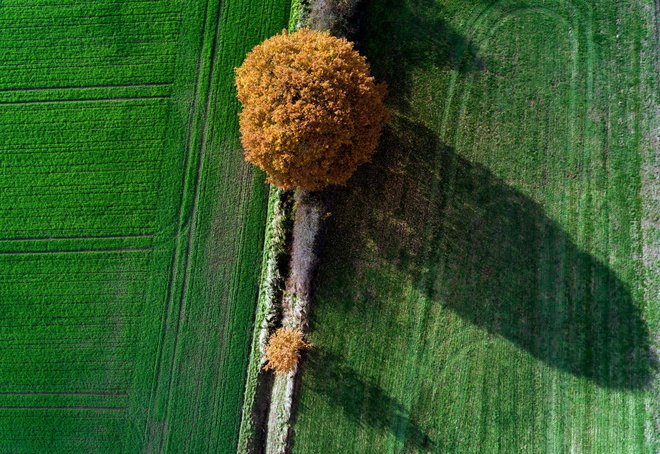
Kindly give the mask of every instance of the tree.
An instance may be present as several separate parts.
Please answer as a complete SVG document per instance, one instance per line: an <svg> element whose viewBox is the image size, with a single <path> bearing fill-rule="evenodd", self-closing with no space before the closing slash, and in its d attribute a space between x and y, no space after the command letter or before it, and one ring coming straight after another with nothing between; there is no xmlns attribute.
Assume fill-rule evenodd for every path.
<svg viewBox="0 0 660 454"><path fill-rule="evenodd" d="M236 71L238 97L243 106L239 119L242 143L246 159L267 172L269 182L283 189L299 188L311 191L319 190L329 185L346 183L358 166L370 160L376 148L387 113L383 101L386 91L385 84L376 84L365 58L358 53L349 41L304 28L294 33L283 32L255 47Z"/></svg>
<svg viewBox="0 0 660 454"><path fill-rule="evenodd" d="M310 347L310 344L304 341L302 332L298 329L292 329L281 327L270 337L266 347L265 356L267 362L264 368L267 370L273 370L278 373L286 373L292 370L297 364L300 358L301 351Z"/></svg>

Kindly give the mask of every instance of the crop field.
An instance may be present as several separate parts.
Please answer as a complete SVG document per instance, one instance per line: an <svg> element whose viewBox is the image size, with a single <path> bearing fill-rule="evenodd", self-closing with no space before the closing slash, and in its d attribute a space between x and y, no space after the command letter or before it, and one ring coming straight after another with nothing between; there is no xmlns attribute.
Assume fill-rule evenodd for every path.
<svg viewBox="0 0 660 454"><path fill-rule="evenodd" d="M0 343L0 452L232 452L236 445L263 239L266 193L263 177L244 165L238 139L233 70L252 46L286 26L290 7L288 0L240 0L222 3L202 0L4 0L0 2L0 266Z"/></svg>
<svg viewBox="0 0 660 454"><path fill-rule="evenodd" d="M657 13L654 1L512 0L367 0L359 40L377 76L389 83L392 115L375 162L360 169L346 188L337 189L310 323L312 348L304 363L292 450L299 453L473 452L478 453L654 453L660 451L658 365L660 321L658 257L658 88Z"/></svg>

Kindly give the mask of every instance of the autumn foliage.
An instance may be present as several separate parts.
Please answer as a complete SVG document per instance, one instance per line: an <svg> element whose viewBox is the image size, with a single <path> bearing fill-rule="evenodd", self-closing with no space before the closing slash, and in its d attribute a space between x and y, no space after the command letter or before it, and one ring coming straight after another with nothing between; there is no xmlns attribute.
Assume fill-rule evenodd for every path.
<svg viewBox="0 0 660 454"><path fill-rule="evenodd" d="M265 355L267 363L264 368L267 370L273 370L278 373L286 373L292 370L296 365L300 358L301 351L310 347L310 344L304 341L302 332L297 329L283 328L279 328L269 339L266 349Z"/></svg>
<svg viewBox="0 0 660 454"><path fill-rule="evenodd" d="M313 191L332 184L344 184L360 164L369 161L375 150L387 113L383 101L386 90L384 84L376 84L365 58L359 54L348 40L333 37L328 34L303 28L293 33L284 32L267 40L253 49L240 67L236 69L236 84L243 109L239 116L242 141L246 159L266 171L271 183L283 189L296 187Z"/></svg>

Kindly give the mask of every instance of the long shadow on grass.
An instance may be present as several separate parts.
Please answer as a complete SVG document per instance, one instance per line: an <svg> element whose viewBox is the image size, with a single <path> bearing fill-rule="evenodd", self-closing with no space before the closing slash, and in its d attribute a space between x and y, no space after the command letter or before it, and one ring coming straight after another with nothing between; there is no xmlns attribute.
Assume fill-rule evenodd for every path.
<svg viewBox="0 0 660 454"><path fill-rule="evenodd" d="M318 283L322 289L325 281L351 281L337 276L360 276L370 267L391 266L412 280L429 299L450 309L464 319L514 343L550 366L609 388L636 389L647 387L659 363L651 351L649 330L628 288L607 265L579 248L561 226L547 216L540 205L504 182L483 166L466 160L438 141L434 133L422 126L396 116L383 138L381 150L373 164L361 168L347 187L337 191ZM366 308L369 317L378 317L379 308Z"/></svg>
<svg viewBox="0 0 660 454"><path fill-rule="evenodd" d="M414 447L418 450L429 451L433 446L433 442L429 437L409 415L404 406L385 392L379 385L364 378L356 371L347 364L345 359L320 347L315 347L310 353L305 365L310 374L306 378L310 390L324 397L331 406L339 407L343 413L356 424L390 432L401 441L405 440L408 447Z"/></svg>
<svg viewBox="0 0 660 454"><path fill-rule="evenodd" d="M372 64L374 74L378 80L385 80L389 85L390 97L389 102L395 104L401 109L405 109L414 71L418 69L451 69L464 73L484 70L489 64L479 53L475 44L451 27L443 18L445 14L443 6L435 0L367 0L360 8L358 15L360 25L355 39Z"/></svg>

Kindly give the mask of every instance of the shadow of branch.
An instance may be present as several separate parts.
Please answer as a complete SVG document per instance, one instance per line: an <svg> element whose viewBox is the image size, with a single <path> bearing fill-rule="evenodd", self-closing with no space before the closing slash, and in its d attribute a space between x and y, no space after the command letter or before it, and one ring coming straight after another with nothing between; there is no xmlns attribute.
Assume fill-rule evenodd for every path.
<svg viewBox="0 0 660 454"><path fill-rule="evenodd" d="M443 5L433 0L372 0L364 3L361 10L357 40L362 46L361 51L367 55L372 65L373 72L378 80L385 80L389 85L390 98L389 102L404 110L408 96L412 87L411 81L416 69L450 69L464 73L485 70L489 65L483 56L479 55L478 48L474 43L443 20ZM379 35L384 39L372 39Z"/></svg>
<svg viewBox="0 0 660 454"><path fill-rule="evenodd" d="M405 441L408 446L421 450L427 451L433 448L433 441L410 416L404 406L385 392L382 388L375 383L361 377L359 373L346 364L345 359L329 351L316 347L310 351L306 368L309 372L309 377L305 380L309 385L311 391L323 396L329 405L339 407L346 416L360 425L370 427L382 431L388 431L400 441Z"/></svg>

